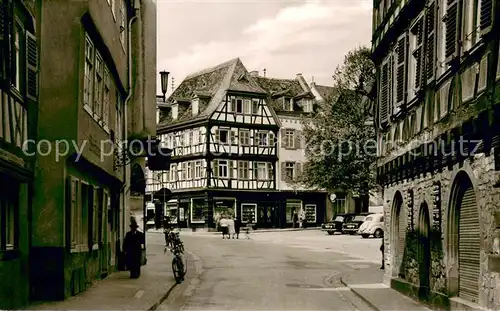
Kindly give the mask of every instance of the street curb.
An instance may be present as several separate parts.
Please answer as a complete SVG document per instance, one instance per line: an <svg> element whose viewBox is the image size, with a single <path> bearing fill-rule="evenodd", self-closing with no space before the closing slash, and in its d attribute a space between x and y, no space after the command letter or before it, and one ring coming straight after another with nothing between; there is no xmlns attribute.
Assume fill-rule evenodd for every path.
<svg viewBox="0 0 500 311"><path fill-rule="evenodd" d="M148 307L147 311L154 311L167 300L171 293L179 284L175 282L162 297L162 298L155 303L149 308ZM198 278L199 276L203 271L203 269L196 266L196 261L200 259L198 256L193 253L189 251L185 252L191 257L193 264L195 267L195 274L194 278ZM187 265L186 264L186 269L187 269ZM187 274L187 270L186 271Z"/></svg>
<svg viewBox="0 0 500 311"><path fill-rule="evenodd" d="M350 287L343 279L343 277L340 277L340 283L346 287L352 292L359 298L373 309L377 311L384 311L382 310L376 306L361 294L356 290Z"/></svg>
<svg viewBox="0 0 500 311"><path fill-rule="evenodd" d="M153 311L157 309L169 296L171 293L175 288L178 284L176 283L174 283L168 290L163 297L149 308L148 307L147 311Z"/></svg>
<svg viewBox="0 0 500 311"><path fill-rule="evenodd" d="M149 308L148 307L147 311L154 311L168 298L171 293L176 287L178 285L179 285L176 281L160 299ZM186 252L191 256L192 256L190 252ZM186 264L186 268L187 269L187 266ZM186 272L188 271L186 270Z"/></svg>

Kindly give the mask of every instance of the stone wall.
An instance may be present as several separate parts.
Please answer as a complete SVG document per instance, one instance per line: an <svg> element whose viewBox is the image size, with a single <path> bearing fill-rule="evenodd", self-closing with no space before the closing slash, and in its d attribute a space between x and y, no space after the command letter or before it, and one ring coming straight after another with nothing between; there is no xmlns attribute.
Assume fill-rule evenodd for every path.
<svg viewBox="0 0 500 311"><path fill-rule="evenodd" d="M398 256L391 246L393 230L391 231L393 202L398 190L403 198L403 208L407 208L408 190L413 189L414 193L414 200L413 211L415 228L418 228L418 217L422 203L426 201L429 211L431 224L433 228L433 203L432 193L434 181L441 181L442 219L441 232L432 232L431 237L431 290L445 294L449 293L450 286L448 282L450 272L451 260L447 253L447 238L446 234L448 226L447 218L453 181L460 171L464 171L470 178L474 187L480 218L479 223L482 241L480 258L481 260L479 296L479 304L490 309L500 309L500 303L500 273L496 266L487 262L496 262L499 250L498 243L499 230L495 221L495 216L499 212L500 196L500 189L494 187L497 177L494 168L494 157L483 153L434 174L421 175L417 178L408 180L398 184L392 184L384 188L384 209L386 230L385 241L386 274L385 279L396 278L401 274L407 282L418 285L418 265L416 256L418 251L411 247L405 247L405 254L400 267L394 266ZM412 245L416 237L410 232L404 245Z"/></svg>

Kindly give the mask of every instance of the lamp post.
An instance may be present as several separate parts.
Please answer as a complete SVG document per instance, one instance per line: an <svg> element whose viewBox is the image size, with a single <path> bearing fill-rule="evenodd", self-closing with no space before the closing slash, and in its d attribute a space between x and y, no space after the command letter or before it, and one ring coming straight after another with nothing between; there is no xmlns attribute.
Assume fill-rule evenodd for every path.
<svg viewBox="0 0 500 311"><path fill-rule="evenodd" d="M168 84L168 80L169 72L167 71L162 71L158 73L160 73L161 83L161 87L163 95L163 102L166 102L166 95Z"/></svg>

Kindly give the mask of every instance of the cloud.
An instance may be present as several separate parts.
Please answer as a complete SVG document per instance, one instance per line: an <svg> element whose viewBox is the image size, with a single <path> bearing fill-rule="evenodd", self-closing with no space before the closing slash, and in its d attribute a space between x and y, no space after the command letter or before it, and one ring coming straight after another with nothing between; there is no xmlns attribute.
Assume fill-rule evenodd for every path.
<svg viewBox="0 0 500 311"><path fill-rule="evenodd" d="M172 57L162 58L162 51L158 50L158 68L168 68L176 80L176 86L190 73L215 65L239 56L248 70L261 69L266 68L269 76L287 78L293 78L297 72L302 72L306 77L313 76L318 83L331 84L329 80L336 66L343 61L344 56L348 51L361 45L369 45L371 33L371 10L372 0L332 0L328 1L316 1L301 3L283 8L277 12L274 16L258 20L237 33L234 39L208 41L189 46ZM211 25L205 25L208 34Z"/></svg>

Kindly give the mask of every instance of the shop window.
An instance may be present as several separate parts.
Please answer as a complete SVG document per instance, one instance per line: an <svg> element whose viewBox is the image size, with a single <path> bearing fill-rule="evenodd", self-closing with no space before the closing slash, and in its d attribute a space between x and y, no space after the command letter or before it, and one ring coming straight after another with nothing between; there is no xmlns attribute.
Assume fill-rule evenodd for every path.
<svg viewBox="0 0 500 311"><path fill-rule="evenodd" d="M286 203L286 215L287 223L292 223L293 221L293 217L294 213L297 213L298 216L302 207L302 201L298 200L288 200Z"/></svg>
<svg viewBox="0 0 500 311"><path fill-rule="evenodd" d="M316 205L314 204L306 204L305 207L305 214L307 222L308 223L316 223Z"/></svg>
<svg viewBox="0 0 500 311"><path fill-rule="evenodd" d="M193 223L201 222L201 223L205 222L204 211L207 206L204 198L199 198L201 199L191 199L191 203L190 216L191 217L190 222Z"/></svg>
<svg viewBox="0 0 500 311"><path fill-rule="evenodd" d="M252 204L246 203L248 204L241 204L242 215L241 219L242 223L254 223L256 222L257 210L257 204Z"/></svg>

